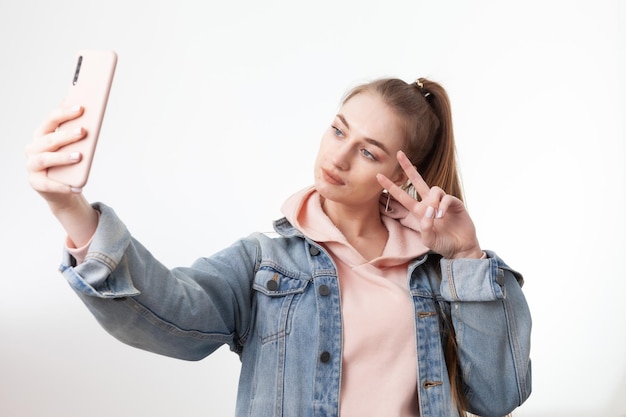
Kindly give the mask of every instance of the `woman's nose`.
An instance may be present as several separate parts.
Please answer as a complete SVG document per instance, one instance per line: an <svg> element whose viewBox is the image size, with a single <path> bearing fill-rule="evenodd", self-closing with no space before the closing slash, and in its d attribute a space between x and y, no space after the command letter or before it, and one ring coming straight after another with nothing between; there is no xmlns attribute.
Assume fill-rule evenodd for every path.
<svg viewBox="0 0 626 417"><path fill-rule="evenodd" d="M333 150L332 161L337 168L341 170L345 170L349 168L350 164L349 160L350 156L350 148L345 141Z"/></svg>

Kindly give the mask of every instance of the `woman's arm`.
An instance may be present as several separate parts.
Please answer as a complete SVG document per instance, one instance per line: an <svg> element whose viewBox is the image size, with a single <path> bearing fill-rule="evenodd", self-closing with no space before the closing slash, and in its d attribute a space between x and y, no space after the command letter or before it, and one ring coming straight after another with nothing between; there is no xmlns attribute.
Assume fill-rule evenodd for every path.
<svg viewBox="0 0 626 417"><path fill-rule="evenodd" d="M170 269L161 264L150 252L131 236L128 230L110 208L102 204L94 204L100 213L100 220L84 261L79 265L75 265L70 255L66 252L61 268L63 274L102 326L115 337L127 344L157 353L187 360L197 360L206 356L223 344L229 344L232 349L238 351L245 340L250 321L251 285L258 264L259 250L258 240L252 238L242 240L210 257L197 260L191 267Z"/></svg>
<svg viewBox="0 0 626 417"><path fill-rule="evenodd" d="M159 262L138 242L132 238L126 228L109 207L102 205L90 205L79 190L50 179L47 174L48 168L78 163L83 156L78 153L65 151L63 146L83 139L86 133L83 128L67 131L56 129L63 123L81 116L84 111L81 107L54 109L34 133L34 139L26 148L28 177L31 187L44 198L53 214L67 232L70 247L82 247L90 243L85 258L79 265L67 252L61 267L62 273L105 329L124 342L137 347L166 355L192 360L202 358L224 343L228 343L235 350L239 349L249 325L250 307L250 288L257 262L258 245L254 239L243 240L208 259L201 259L189 268L168 269Z"/></svg>
<svg viewBox="0 0 626 417"><path fill-rule="evenodd" d="M521 288L523 281L521 275L511 269L492 252L486 251L488 258L481 260L460 259L456 260L441 259L442 276L441 295L450 302L452 321L456 335L458 353L463 379L467 387L467 397L471 412L485 417L505 415L523 403L531 393L531 375L530 346L531 318L529 309Z"/></svg>

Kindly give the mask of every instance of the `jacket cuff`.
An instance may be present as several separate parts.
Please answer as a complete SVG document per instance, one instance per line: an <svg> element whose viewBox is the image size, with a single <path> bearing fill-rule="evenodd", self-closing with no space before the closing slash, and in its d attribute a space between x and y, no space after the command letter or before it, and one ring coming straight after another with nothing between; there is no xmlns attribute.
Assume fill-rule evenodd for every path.
<svg viewBox="0 0 626 417"><path fill-rule="evenodd" d="M504 271L499 265L498 260L493 252L485 251L486 255L486 259L449 259L442 258L440 263L442 275L441 294L446 300L452 302L459 301L474 302L499 300L505 298L504 283Z"/></svg>
<svg viewBox="0 0 626 417"><path fill-rule="evenodd" d="M116 298L140 295L140 293L129 279L109 279L112 271L117 267L131 241L131 236L127 229L111 208L101 203L96 203L92 206L101 213L97 228L83 262L77 265L75 260L68 250L64 249L62 262L59 269L74 290L80 293L101 298Z"/></svg>

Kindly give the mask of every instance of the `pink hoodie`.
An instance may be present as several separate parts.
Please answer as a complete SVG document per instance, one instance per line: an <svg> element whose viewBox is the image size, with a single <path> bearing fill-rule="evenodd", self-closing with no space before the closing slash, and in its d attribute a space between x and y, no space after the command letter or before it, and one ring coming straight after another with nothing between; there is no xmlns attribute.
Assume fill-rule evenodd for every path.
<svg viewBox="0 0 626 417"><path fill-rule="evenodd" d="M382 220L389 233L389 238L381 256L368 262L348 242L323 211L320 196L314 188L307 188L290 197L283 206L283 213L290 222L312 240L324 245L332 257L338 269L338 276L341 292L343 327L343 353L340 410L341 416L419 416L417 397L417 373L414 307L408 288L407 266L409 262L429 250L422 243L418 232L403 226L396 220L383 214Z"/></svg>

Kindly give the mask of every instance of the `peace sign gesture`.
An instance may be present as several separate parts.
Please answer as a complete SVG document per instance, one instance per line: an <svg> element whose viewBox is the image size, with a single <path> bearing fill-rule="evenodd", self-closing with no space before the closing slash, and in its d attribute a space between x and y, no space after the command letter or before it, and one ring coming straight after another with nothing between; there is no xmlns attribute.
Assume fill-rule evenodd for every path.
<svg viewBox="0 0 626 417"><path fill-rule="evenodd" d="M392 217L400 219L401 223L420 232L424 244L432 250L450 259L459 258L480 258L483 254L478 242L474 225L462 201L455 197L447 194L439 187L429 187L403 152L399 150L397 157L399 163L420 197L421 201L416 200L381 173L377 175L378 181L391 195L397 201L391 202L393 211Z"/></svg>

